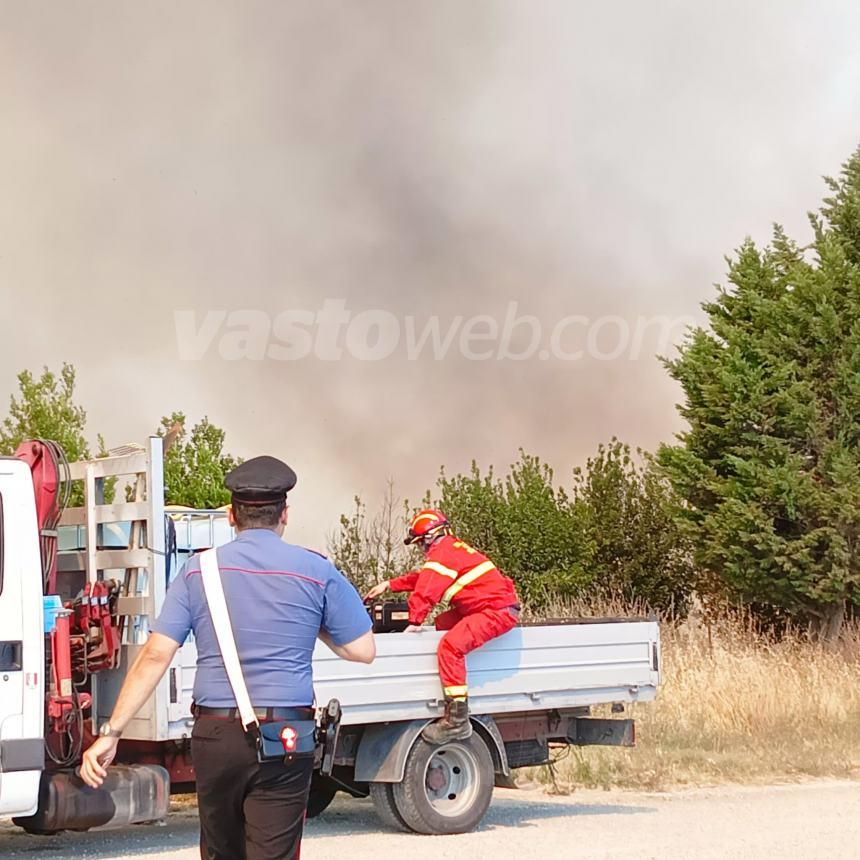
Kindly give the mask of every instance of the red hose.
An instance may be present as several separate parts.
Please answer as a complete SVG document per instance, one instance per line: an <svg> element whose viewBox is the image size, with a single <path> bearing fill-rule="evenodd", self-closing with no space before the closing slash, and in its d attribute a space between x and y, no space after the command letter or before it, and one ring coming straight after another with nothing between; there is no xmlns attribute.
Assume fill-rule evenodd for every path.
<svg viewBox="0 0 860 860"><path fill-rule="evenodd" d="M56 590L57 568L57 536L56 531L63 508L68 499L68 485L62 498L60 496L61 479L60 474L61 463L66 463L65 455L56 443L43 440L33 440L22 443L16 451L15 456L27 463L31 470L35 497L37 518L40 534L40 541L43 569L43 579L44 593L53 594Z"/></svg>

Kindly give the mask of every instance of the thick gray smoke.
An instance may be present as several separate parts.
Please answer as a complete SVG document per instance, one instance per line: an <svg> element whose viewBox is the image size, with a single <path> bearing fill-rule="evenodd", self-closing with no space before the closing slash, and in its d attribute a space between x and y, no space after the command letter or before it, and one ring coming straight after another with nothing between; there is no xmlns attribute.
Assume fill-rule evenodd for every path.
<svg viewBox="0 0 860 860"><path fill-rule="evenodd" d="M0 35L0 289L3 293L0 392L4 402L19 368L74 362L92 427L112 444L142 438L174 408L219 422L237 454L275 453L290 461L301 477L291 508L296 536L318 544L355 492L377 497L389 475L414 499L434 480L439 464L460 470L473 458L505 466L521 446L552 461L562 478L610 435L650 448L679 429L675 389L653 355L660 347L651 328L639 350L614 352L614 333L643 319L694 317L724 269L722 256L749 234L766 240L773 219L804 236L804 214L822 195L821 173L834 172L860 139L859 11L855 3L623 3L594 8L567 2L124 3L23 3L3 2ZM575 314L592 321L567 327L562 351L586 353L571 361L546 348L523 361L469 359L457 340L444 358L408 358L404 341L375 362L348 348L340 358L231 360L227 322L195 361L177 343L177 312L192 312L197 325L211 312L258 311L267 321L290 309L314 311L341 299L353 316L376 309L402 328L410 315L420 328L437 314L443 331L459 316L487 315L501 325L512 301L541 324L544 348L557 321ZM266 331L242 352L265 354L278 339Z"/></svg>

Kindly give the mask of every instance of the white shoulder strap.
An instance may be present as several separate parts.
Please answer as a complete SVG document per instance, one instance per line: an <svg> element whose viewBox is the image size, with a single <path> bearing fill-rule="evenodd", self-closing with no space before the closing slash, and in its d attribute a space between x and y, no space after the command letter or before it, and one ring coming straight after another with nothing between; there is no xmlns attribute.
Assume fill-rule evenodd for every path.
<svg viewBox="0 0 860 860"><path fill-rule="evenodd" d="M234 634L228 611L215 548L201 553L200 562L204 590L225 669L236 700L243 727L247 730L249 726L259 724L250 700L238 655Z"/></svg>

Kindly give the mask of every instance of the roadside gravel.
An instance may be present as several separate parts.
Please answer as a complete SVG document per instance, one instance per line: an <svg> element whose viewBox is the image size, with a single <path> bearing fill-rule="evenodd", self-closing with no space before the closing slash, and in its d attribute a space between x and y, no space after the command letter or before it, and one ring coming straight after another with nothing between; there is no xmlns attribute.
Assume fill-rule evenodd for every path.
<svg viewBox="0 0 860 860"><path fill-rule="evenodd" d="M860 856L860 782L814 782L795 785L752 787L726 787L659 794L583 791L568 797L550 797L540 791L497 791L489 813L477 832L459 836L428 837L382 831L369 801L339 797L324 815L308 823L302 860L381 860L394 857L415 860L466 857L475 860L581 858L654 858L661 860L736 858L855 858ZM124 858L186 860L197 857L197 819L193 808L173 812L166 825L128 828L124 830L43 837L28 836L7 825L0 825L0 858L42 857L54 860L84 860L88 858Z"/></svg>

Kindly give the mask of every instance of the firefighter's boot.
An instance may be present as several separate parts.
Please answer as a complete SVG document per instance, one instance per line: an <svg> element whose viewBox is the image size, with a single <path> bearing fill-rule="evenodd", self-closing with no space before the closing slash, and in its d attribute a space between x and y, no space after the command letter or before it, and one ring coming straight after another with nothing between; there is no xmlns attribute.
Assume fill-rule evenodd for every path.
<svg viewBox="0 0 860 860"><path fill-rule="evenodd" d="M429 743L436 745L444 744L452 741L468 739L472 733L472 728L469 716L468 703L466 699L454 699L446 696L444 716L425 727L422 733L422 738Z"/></svg>

